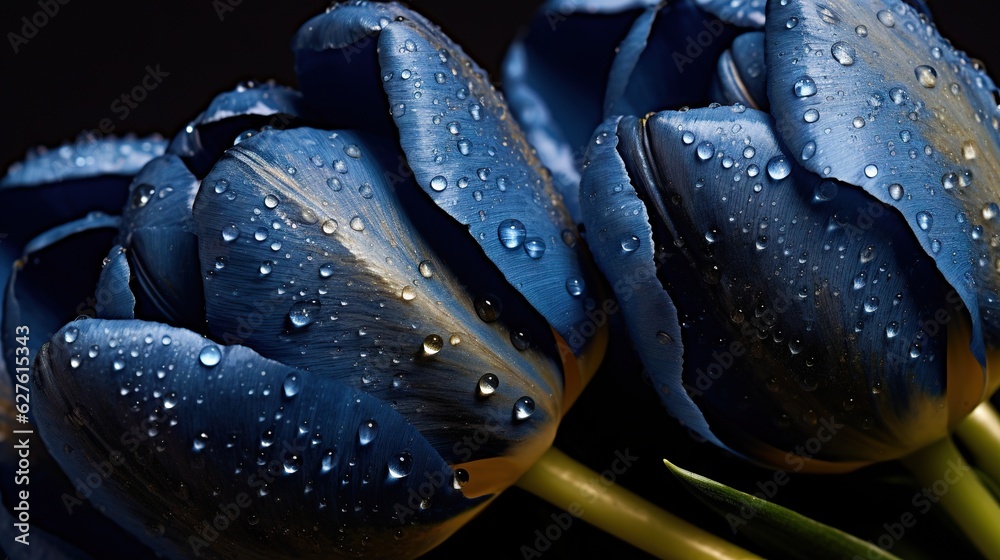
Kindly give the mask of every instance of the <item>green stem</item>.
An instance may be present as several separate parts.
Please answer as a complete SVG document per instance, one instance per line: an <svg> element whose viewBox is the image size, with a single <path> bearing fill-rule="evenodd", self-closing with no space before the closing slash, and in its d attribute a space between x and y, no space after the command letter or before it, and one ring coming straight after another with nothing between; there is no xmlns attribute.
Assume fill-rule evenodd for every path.
<svg viewBox="0 0 1000 560"><path fill-rule="evenodd" d="M957 426L955 433L970 450L975 460L977 466L981 469L995 481L1000 483L1000 415L989 402L983 402L972 413Z"/></svg>
<svg viewBox="0 0 1000 560"><path fill-rule="evenodd" d="M940 504L982 554L990 560L1000 560L1000 507L963 458L949 436L928 446L901 460L903 464L916 476L924 487L924 495Z"/></svg>
<svg viewBox="0 0 1000 560"><path fill-rule="evenodd" d="M599 475L555 448L550 448L536 464L517 482L517 486L532 493L577 517L661 559L695 560L704 559L755 559L759 557L711 533L705 531L663 510L616 484L603 485Z"/></svg>

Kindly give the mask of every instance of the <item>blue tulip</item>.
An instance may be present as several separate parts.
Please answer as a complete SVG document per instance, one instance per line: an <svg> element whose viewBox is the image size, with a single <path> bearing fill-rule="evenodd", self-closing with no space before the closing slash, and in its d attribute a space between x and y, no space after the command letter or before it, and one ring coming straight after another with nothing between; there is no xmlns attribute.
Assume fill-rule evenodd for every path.
<svg viewBox="0 0 1000 560"><path fill-rule="evenodd" d="M514 107L547 164L563 153L581 153L581 134L592 124L579 183L580 216L596 259L622 305L633 342L670 412L700 437L749 458L794 471L839 471L904 456L941 438L998 387L1000 376L989 373L1000 335L997 254L1000 160L996 87L981 67L939 35L923 3L880 0L857 2L715 2L706 0L664 5L652 2L621 2L603 16L581 13L608 3L547 4L547 25L537 24L508 57L507 78ZM550 41L590 29L600 21L622 31L618 53L587 71L543 54ZM576 79L605 100L579 109L580 119L572 122L559 115L567 102L559 86ZM565 45L554 54L595 46L590 40Z"/></svg>
<svg viewBox="0 0 1000 560"><path fill-rule="evenodd" d="M490 80L460 49L424 18L401 5L358 2L336 6L304 24L293 41L301 92L271 83L249 84L219 96L169 143L107 140L69 146L10 169L0 197L30 197L45 214L13 225L38 236L2 246L19 251L5 291L2 340L5 356L36 355L31 371L31 419L65 477L58 484L67 508L91 502L140 542L164 557L255 558L302 557L413 557L436 546L522 475L550 446L560 419L597 365L604 342L603 328L589 318L597 288L574 222Z"/></svg>

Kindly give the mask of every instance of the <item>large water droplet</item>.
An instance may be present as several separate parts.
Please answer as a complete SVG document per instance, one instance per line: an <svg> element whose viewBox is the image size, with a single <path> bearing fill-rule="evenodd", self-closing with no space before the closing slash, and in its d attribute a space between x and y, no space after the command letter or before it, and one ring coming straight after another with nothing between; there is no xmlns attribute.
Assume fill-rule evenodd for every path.
<svg viewBox="0 0 1000 560"><path fill-rule="evenodd" d="M321 227L324 234L329 235L335 233L338 227L338 223L333 219L329 219L324 221Z"/></svg>
<svg viewBox="0 0 1000 560"><path fill-rule="evenodd" d="M235 240L240 236L240 232L238 227L234 224L230 224L222 228L222 237L225 242L231 242Z"/></svg>
<svg viewBox="0 0 1000 560"><path fill-rule="evenodd" d="M800 98L809 97L815 95L817 91L817 88L814 80L809 77L803 77L795 82L793 85L793 92L795 96Z"/></svg>
<svg viewBox="0 0 1000 560"><path fill-rule="evenodd" d="M567 291L570 295L574 297L578 297L582 295L584 291L585 285L583 280L577 277L569 277L566 282L566 287Z"/></svg>
<svg viewBox="0 0 1000 560"><path fill-rule="evenodd" d="M500 382L498 376L489 372L480 377L477 384L477 395L481 397L486 397L491 395L498 389Z"/></svg>
<svg viewBox="0 0 1000 560"><path fill-rule="evenodd" d="M889 27L894 27L895 23L895 19L893 15L890 11L886 10L882 10L877 13L877 18L884 26Z"/></svg>
<svg viewBox="0 0 1000 560"><path fill-rule="evenodd" d="M444 346L444 340L439 334L430 334L423 340L422 348L425 355L432 355L436 354L442 350Z"/></svg>
<svg viewBox="0 0 1000 560"><path fill-rule="evenodd" d="M715 148L712 142L704 141L699 143L696 149L696 154L699 160L706 161L710 159L714 156L715 152Z"/></svg>
<svg viewBox="0 0 1000 560"><path fill-rule="evenodd" d="M288 315L289 320L294 328L303 328L310 324L315 320L319 313L321 308L321 303L317 300L312 299L308 300L303 300L293 303L289 310Z"/></svg>
<svg viewBox="0 0 1000 560"><path fill-rule="evenodd" d="M626 253L631 253L635 251L639 248L640 244L640 239L636 236L631 234L627 234L621 239L620 244L622 250Z"/></svg>
<svg viewBox="0 0 1000 560"><path fill-rule="evenodd" d="M279 205L280 201L277 196L271 194L267 194L264 199L264 204L267 208L271 209L275 208Z"/></svg>
<svg viewBox="0 0 1000 560"><path fill-rule="evenodd" d="M857 56L854 48L850 45L842 41L838 41L831 46L831 54L836 61L842 65L847 66L853 65Z"/></svg>
<svg viewBox="0 0 1000 560"><path fill-rule="evenodd" d="M933 224L933 215L926 211L921 211L916 214L916 217L918 226L921 230L926 231L930 230Z"/></svg>
<svg viewBox="0 0 1000 560"><path fill-rule="evenodd" d="M515 420L524 420L530 417L535 412L535 402L531 397L523 396L515 402L513 410Z"/></svg>
<svg viewBox="0 0 1000 560"><path fill-rule="evenodd" d="M510 249L514 249L518 247L524 242L526 235L526 229L521 221L514 219L508 219L501 222L498 228L498 238L504 246Z"/></svg>
<svg viewBox="0 0 1000 560"><path fill-rule="evenodd" d="M937 73L934 68L926 65L920 65L915 68L915 75L920 85L926 88L934 88L937 83Z"/></svg>
<svg viewBox="0 0 1000 560"><path fill-rule="evenodd" d="M444 176L438 175L431 179L430 184L431 189L437 192L444 191L447 187L448 181Z"/></svg>
<svg viewBox="0 0 1000 560"><path fill-rule="evenodd" d="M897 183L894 183L888 186L888 192L890 196L893 200L897 201L901 200L904 194L903 186Z"/></svg>
<svg viewBox="0 0 1000 560"><path fill-rule="evenodd" d="M542 257L546 249L546 246L543 240L539 237L533 237L527 239L524 244L524 250L529 257L533 259L538 259Z"/></svg>
<svg viewBox="0 0 1000 560"><path fill-rule="evenodd" d="M289 398L296 396L301 391L303 383L298 374L294 373L289 373L285 378L282 385L284 395Z"/></svg>
<svg viewBox="0 0 1000 560"><path fill-rule="evenodd" d="M378 432L378 425L376 421L371 419L361 425L358 430L358 438L360 445L364 446L374 440Z"/></svg>
<svg viewBox="0 0 1000 560"><path fill-rule="evenodd" d="M79 333L78 328L74 327L70 327L65 330L63 337L66 343L71 343L75 342L78 337Z"/></svg>
<svg viewBox="0 0 1000 560"><path fill-rule="evenodd" d="M791 166L787 160L782 156L775 156L768 161L766 168L768 175L774 180L781 180L788 176L791 172Z"/></svg>
<svg viewBox="0 0 1000 560"><path fill-rule="evenodd" d="M201 364L207 367L214 367L221 361L221 351L216 345L209 345L202 348L199 354L199 360Z"/></svg>
<svg viewBox="0 0 1000 560"><path fill-rule="evenodd" d="M131 199L131 204L133 208L139 208L143 207L152 199L155 189L152 185L142 183L137 186L133 192Z"/></svg>
<svg viewBox="0 0 1000 560"><path fill-rule="evenodd" d="M488 323L494 322L500 317L502 310L502 306L498 298L494 296L475 298L474 305L477 313L481 320Z"/></svg>
<svg viewBox="0 0 1000 560"><path fill-rule="evenodd" d="M325 474L334 468L336 461L336 452L332 449L327 449L323 454L321 461L321 473Z"/></svg>
<svg viewBox="0 0 1000 560"><path fill-rule="evenodd" d="M393 455L389 460L387 466L389 475L393 478L398 479L408 476L412 470L413 464L411 453L403 451Z"/></svg>

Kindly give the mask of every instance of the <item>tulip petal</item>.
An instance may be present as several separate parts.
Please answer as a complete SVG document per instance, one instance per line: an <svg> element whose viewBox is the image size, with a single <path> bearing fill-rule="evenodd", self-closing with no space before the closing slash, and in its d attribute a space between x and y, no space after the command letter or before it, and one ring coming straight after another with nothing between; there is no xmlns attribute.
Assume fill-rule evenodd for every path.
<svg viewBox="0 0 1000 560"><path fill-rule="evenodd" d="M93 288L100 274L101 261L120 224L120 218L95 212L83 218L59 226L40 235L27 243L23 257L15 263L6 286L3 308L2 346L6 364L14 363L16 344L14 340L18 333L16 327L27 326L31 332L27 346L32 357L47 338L70 319L93 312Z"/></svg>
<svg viewBox="0 0 1000 560"><path fill-rule="evenodd" d="M665 7L655 15L649 12L638 18L620 46L608 79L608 85L604 102L604 116L621 115L642 115L652 111L678 108L682 106L706 104L714 70L705 60L716 60L730 43L735 34L735 29L701 10L691 2L686 1Z"/></svg>
<svg viewBox="0 0 1000 560"><path fill-rule="evenodd" d="M248 129L254 131L265 126L284 127L293 122L301 114L302 94L291 88L270 82L257 84L251 82L216 96L207 108L174 137L167 152L180 156L196 176L203 177L223 151L234 143Z"/></svg>
<svg viewBox="0 0 1000 560"><path fill-rule="evenodd" d="M447 218L410 179L387 172L401 156L381 150L379 143L357 134L301 128L287 131L266 131L228 150L205 181L228 180L226 193L204 188L195 202L209 328L218 339L248 345L267 357L338 381L396 405L396 410L416 426L445 459L454 464L506 455L512 462L536 458L550 443L561 411L562 379L549 325L502 278L462 227ZM515 415L516 402L525 395L535 401L534 414L524 422ZM499 388L489 396L477 391L481 376L488 374L499 380ZM472 427L487 436L475 446L457 445ZM509 486L524 467L500 472Z"/></svg>
<svg viewBox="0 0 1000 560"><path fill-rule="evenodd" d="M717 66L715 81L712 94L713 101L729 105L739 103L751 108L767 111L769 107L767 95L767 79L765 59L765 37L763 32L749 32L741 35L734 39L732 47L720 56Z"/></svg>
<svg viewBox="0 0 1000 560"><path fill-rule="evenodd" d="M825 443L815 457L844 461L887 460L945 435L950 421L946 398L945 327L957 302L946 300L944 283L933 262L918 249L904 220L855 187L815 176L794 163L777 141L770 116L752 109L723 108L660 113L643 122L628 117L619 124L620 152L640 194L657 212L664 226L653 234L658 247L666 250L659 273L677 308L683 330L685 387L702 409L715 434L725 442L754 438L783 453L839 425L837 437ZM750 454L765 455L769 452L752 449ZM970 411L976 402L960 403Z"/></svg>
<svg viewBox="0 0 1000 560"><path fill-rule="evenodd" d="M200 183L178 156L167 154L152 161L138 174L131 185L123 213L122 237L129 263L136 276L138 301L142 318L164 322L198 331L204 328L203 290L201 276L191 264L198 262L197 226L192 216L192 208ZM209 184L209 188L224 192L226 184Z"/></svg>
<svg viewBox="0 0 1000 560"><path fill-rule="evenodd" d="M765 10L766 0L693 0L702 9L729 23L743 27L762 28L765 22Z"/></svg>
<svg viewBox="0 0 1000 560"><path fill-rule="evenodd" d="M121 208L129 180L151 159L163 153L166 142L158 137L138 138L126 137L99 140L85 139L50 150L40 149L29 153L25 161L12 165L0 183L0 207L5 209L3 229L0 233L0 285L6 285L10 272L10 263L21 256L25 242L53 227L79 218L89 212L118 213Z"/></svg>
<svg viewBox="0 0 1000 560"><path fill-rule="evenodd" d="M599 127L587 153L588 164L582 176L583 217L588 233L587 241L602 272L612 286L637 352L658 386L657 390L665 402L668 410L684 425L721 447L726 447L711 431L702 413L685 390L682 382L683 348L677 310L669 295L657 278L658 263L647 208L630 183L629 174L618 151L619 141L616 131L620 117L613 117Z"/></svg>
<svg viewBox="0 0 1000 560"><path fill-rule="evenodd" d="M335 4L325 13L313 17L300 28L293 41L296 63L296 72L308 112L320 122L331 124L339 128L355 128L377 133L391 134L394 129L380 84L383 77L378 65L377 35L384 26L399 17L410 18L426 26L432 26L426 19L396 3L360 2Z"/></svg>
<svg viewBox="0 0 1000 560"><path fill-rule="evenodd" d="M594 129L601 121L607 78L615 56L615 48L628 31L640 9L657 4L651 1L600 2L596 1L555 0L549 2L539 11L522 37L517 38L509 49L502 67L503 86L512 113L522 127L529 142L537 149L539 160L552 172L554 185L561 193L571 214L579 221L579 160Z"/></svg>
<svg viewBox="0 0 1000 560"><path fill-rule="evenodd" d="M42 349L34 376L33 407L43 439L69 476L83 479L96 471L104 477L89 499L125 529L169 558L264 558L308 556L412 557L439 543L487 499L469 500L453 487L453 470L390 405L329 379L266 359L247 348L220 346L192 332L155 323L93 319L70 323Z"/></svg>
<svg viewBox="0 0 1000 560"><path fill-rule="evenodd" d="M967 306L973 322L972 350L981 364L985 364L984 344L1000 345L1000 276L996 272L1000 251L991 241L1000 235L1000 151L1000 121L996 111L998 90L981 68L939 36L935 27L908 5L897 0L853 1L770 3L767 32L767 58L770 99L781 136L797 159L811 171L857 185L903 214L923 249L930 255ZM794 18L797 25L785 25Z"/></svg>
<svg viewBox="0 0 1000 560"><path fill-rule="evenodd" d="M129 286L130 271L125 251L120 245L116 245L111 250L106 258L97 283L95 308L97 316L104 319L133 319L135 315L135 308L136 300Z"/></svg>
<svg viewBox="0 0 1000 560"><path fill-rule="evenodd" d="M57 149L49 150L42 148L28 154L24 161L13 164L0 182L0 189L37 186L52 183L98 177L108 175L131 176L137 173L148 161L164 152L166 141L155 136L144 138L126 137L97 140L82 138L71 144L66 144Z"/></svg>
<svg viewBox="0 0 1000 560"><path fill-rule="evenodd" d="M576 244L576 225L517 125L511 119L501 96L495 90L486 76L461 50L437 32L406 21L392 22L379 35L380 63L387 78L383 82L399 132L400 142L417 184L443 209L466 228L508 280L579 354L588 347L577 330L590 321L585 313L595 282L581 263L587 262L582 245Z"/></svg>

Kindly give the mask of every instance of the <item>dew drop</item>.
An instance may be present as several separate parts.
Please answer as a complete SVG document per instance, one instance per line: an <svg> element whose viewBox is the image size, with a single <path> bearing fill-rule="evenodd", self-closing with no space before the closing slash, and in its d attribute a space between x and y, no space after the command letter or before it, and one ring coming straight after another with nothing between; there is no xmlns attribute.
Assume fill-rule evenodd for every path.
<svg viewBox="0 0 1000 560"><path fill-rule="evenodd" d="M531 397L523 396L515 402L513 411L515 419L519 421L529 418L535 412L535 402Z"/></svg>
<svg viewBox="0 0 1000 560"><path fill-rule="evenodd" d="M521 221L514 219L508 219L501 222L498 228L498 238L504 246L509 249L516 249L523 243L526 237L526 229Z"/></svg>
<svg viewBox="0 0 1000 560"><path fill-rule="evenodd" d="M869 164L865 166L864 171L865 176L869 178L874 178L878 173L878 167L873 164Z"/></svg>
<svg viewBox="0 0 1000 560"><path fill-rule="evenodd" d="M71 343L75 342L78 337L79 333L79 329L75 327L71 327L65 330L63 338L66 343Z"/></svg>
<svg viewBox="0 0 1000 560"><path fill-rule="evenodd" d="M285 397L291 398L297 395L301 391L303 383L297 373L289 373L284 380L282 386Z"/></svg>
<svg viewBox="0 0 1000 560"><path fill-rule="evenodd" d="M902 186L898 183L894 183L889 185L888 192L890 196L893 200L897 201L901 200L904 194L904 190Z"/></svg>
<svg viewBox="0 0 1000 560"><path fill-rule="evenodd" d="M477 298L474 302L474 306L478 315L483 322L492 323L500 318L502 311L502 307L499 300L493 296Z"/></svg>
<svg viewBox="0 0 1000 560"><path fill-rule="evenodd" d="M819 118L819 114L818 110L814 109L809 109L804 112L803 116L803 120L808 123L815 123Z"/></svg>
<svg viewBox="0 0 1000 560"><path fill-rule="evenodd" d="M349 224L352 230L357 231L364 231L365 227L363 220L358 216L356 216L351 219Z"/></svg>
<svg viewBox="0 0 1000 560"><path fill-rule="evenodd" d="M834 59L843 66L850 66L854 64L856 56L856 52L854 48L845 42L839 41L832 45L831 49L831 53Z"/></svg>
<svg viewBox="0 0 1000 560"><path fill-rule="evenodd" d="M527 238L524 244L524 250L529 257L533 259L538 259L542 257L546 249L546 246L543 240L539 237Z"/></svg>
<svg viewBox="0 0 1000 560"><path fill-rule="evenodd" d="M267 275L271 273L273 268L273 262L269 260L265 260L261 262L259 267L259 271L261 275Z"/></svg>
<svg viewBox="0 0 1000 560"><path fill-rule="evenodd" d="M147 205L148 202L152 199L155 189L152 185L142 183L136 187L132 195L131 202L132 208L141 208Z"/></svg>
<svg viewBox="0 0 1000 560"><path fill-rule="evenodd" d="M447 187L447 180L444 176L438 175L431 179L430 184L431 189L437 192L444 191Z"/></svg>
<svg viewBox="0 0 1000 560"><path fill-rule="evenodd" d="M436 354L442 350L444 346L444 340L440 335L434 334L430 334L423 340L422 348L425 355L432 355Z"/></svg>
<svg viewBox="0 0 1000 560"><path fill-rule="evenodd" d="M783 156L775 156L768 161L766 168L768 175L774 180L780 180L786 178L791 172L791 166Z"/></svg>
<svg viewBox="0 0 1000 560"><path fill-rule="evenodd" d="M681 140L684 145L689 145L694 142L696 138L694 134L690 131L685 131L682 135Z"/></svg>
<svg viewBox="0 0 1000 560"><path fill-rule="evenodd" d="M812 96L817 93L817 88L814 80L809 77L802 77L793 84L793 92L796 97L803 98Z"/></svg>
<svg viewBox="0 0 1000 560"><path fill-rule="evenodd" d="M894 27L895 23L895 19L893 15L890 11L886 10L882 10L877 13L877 18L884 26L889 28Z"/></svg>
<svg viewBox="0 0 1000 560"><path fill-rule="evenodd" d="M406 477L411 473L413 466L413 459L410 453L405 451L403 451L393 455L390 459L387 466L389 475L395 479L400 479Z"/></svg>
<svg viewBox="0 0 1000 560"><path fill-rule="evenodd" d="M915 68L915 74L920 85L926 88L934 88L937 83L937 73L934 68L926 65L920 65Z"/></svg>
<svg viewBox="0 0 1000 560"><path fill-rule="evenodd" d="M926 211L921 211L916 214L916 217L918 226L921 230L926 231L930 230L933 224L933 215Z"/></svg>
<svg viewBox="0 0 1000 560"><path fill-rule="evenodd" d="M424 260L419 263L418 268L419 273L425 278L431 278L433 275L433 266L430 260Z"/></svg>
<svg viewBox="0 0 1000 560"><path fill-rule="evenodd" d="M309 300L303 300L293 303L288 312L288 317L291 324L296 329L305 327L314 322L319 313L321 308L321 303L317 300L311 299Z"/></svg>
<svg viewBox="0 0 1000 560"><path fill-rule="evenodd" d="M369 444L376 438L378 431L378 424L374 419L370 419L361 425L358 430L358 436L359 444L363 446Z"/></svg>
<svg viewBox="0 0 1000 560"><path fill-rule="evenodd" d="M714 156L715 152L715 146L710 142L704 141L699 143L696 149L696 154L699 160L706 161L710 159Z"/></svg>
<svg viewBox="0 0 1000 560"><path fill-rule="evenodd" d="M221 360L221 351L216 345L209 345L202 348L199 354L199 360L201 364L207 367L215 367Z"/></svg>
<svg viewBox="0 0 1000 560"><path fill-rule="evenodd" d="M640 241L638 237L632 234L628 234L621 238L620 245L624 253L631 253L637 250L640 245Z"/></svg>
<svg viewBox="0 0 1000 560"><path fill-rule="evenodd" d="M240 232L238 227L233 224L229 224L222 229L222 237L225 242L231 242L235 240L240 236Z"/></svg>
<svg viewBox="0 0 1000 560"><path fill-rule="evenodd" d="M582 295L584 291L585 285L583 280L577 277L569 277L566 282L566 289L569 294L574 297L578 297Z"/></svg>
<svg viewBox="0 0 1000 560"><path fill-rule="evenodd" d="M497 375L489 373L480 377L477 384L477 395L481 397L486 397L492 395L498 389L500 381Z"/></svg>
<svg viewBox="0 0 1000 560"><path fill-rule="evenodd" d="M272 209L278 206L280 202L277 196L271 194L267 194L264 199L264 204L267 208Z"/></svg>

